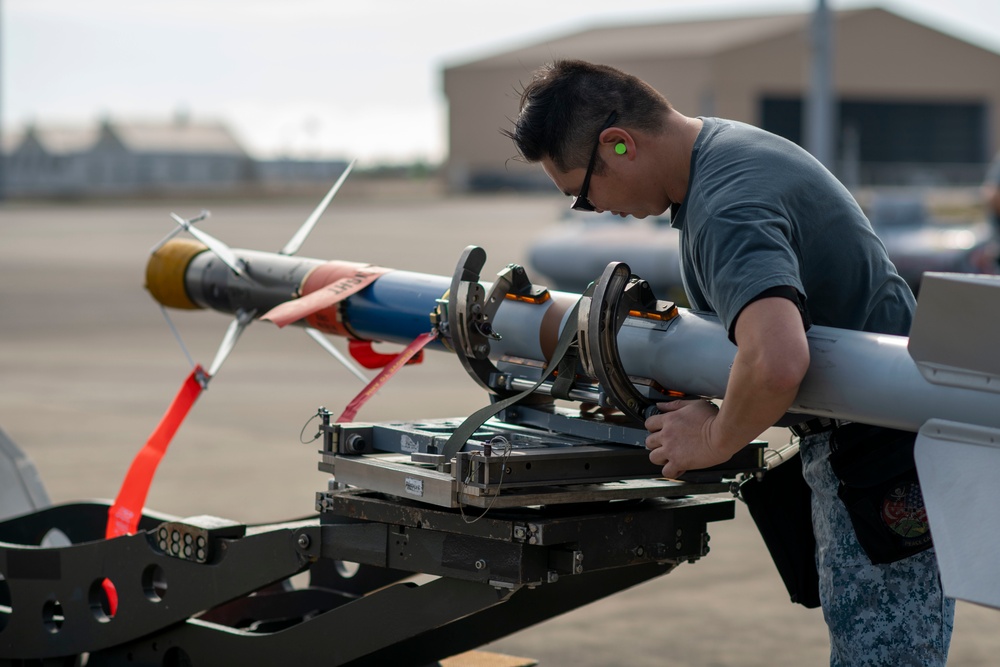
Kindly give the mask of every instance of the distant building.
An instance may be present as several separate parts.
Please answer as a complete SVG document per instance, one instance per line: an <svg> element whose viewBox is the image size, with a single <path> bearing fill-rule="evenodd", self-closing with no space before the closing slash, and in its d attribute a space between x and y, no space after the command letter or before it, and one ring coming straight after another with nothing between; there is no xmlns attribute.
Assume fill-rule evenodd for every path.
<svg viewBox="0 0 1000 667"><path fill-rule="evenodd" d="M276 158L255 162L257 176L261 184L270 187L294 186L331 185L340 177L349 162L341 160L297 159L287 158Z"/></svg>
<svg viewBox="0 0 1000 667"><path fill-rule="evenodd" d="M254 188L281 188L291 185L332 184L347 165L343 160L277 160L257 161L248 154L225 124L217 122L195 122L182 113L169 122L103 121L96 126L57 127L40 124L30 125L17 135L4 138L4 193L8 197L140 196L149 194L242 192Z"/></svg>
<svg viewBox="0 0 1000 667"><path fill-rule="evenodd" d="M94 127L52 127L41 125L29 125L20 136L11 141L12 147L7 156L5 175L6 193L11 196L66 196L139 194L184 191L215 191L241 187L255 179L254 162L227 128L221 123L195 122L179 114L173 122L157 123L121 122L106 120Z"/></svg>
<svg viewBox="0 0 1000 667"><path fill-rule="evenodd" d="M576 58L616 66L637 75L665 94L676 108L687 115L712 115L748 122L803 144L803 102L809 91L811 13L790 14L606 26L553 37L520 48L445 68L444 89L449 105L449 154L446 170L452 190L541 187L551 188L540 169L517 162L511 142L499 132L518 111L518 87L536 67L557 58ZM858 185L893 185L979 184L988 158L1000 149L1000 55L883 8L831 11L834 49L833 84L837 108L835 172L845 180Z"/></svg>

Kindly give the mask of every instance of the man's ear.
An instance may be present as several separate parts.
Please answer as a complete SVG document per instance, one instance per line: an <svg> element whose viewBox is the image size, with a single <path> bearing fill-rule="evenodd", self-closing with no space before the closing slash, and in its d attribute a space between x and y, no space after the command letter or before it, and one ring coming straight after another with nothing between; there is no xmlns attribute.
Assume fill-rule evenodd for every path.
<svg viewBox="0 0 1000 667"><path fill-rule="evenodd" d="M610 159L634 159L637 150L635 141L629 132L617 127L611 127L602 132L600 139L600 144L607 144L610 148Z"/></svg>

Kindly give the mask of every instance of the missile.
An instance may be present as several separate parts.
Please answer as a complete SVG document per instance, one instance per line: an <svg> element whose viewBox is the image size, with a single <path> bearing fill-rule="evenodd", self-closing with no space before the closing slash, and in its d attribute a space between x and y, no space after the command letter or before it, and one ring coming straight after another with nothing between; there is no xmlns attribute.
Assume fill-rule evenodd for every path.
<svg viewBox="0 0 1000 667"><path fill-rule="evenodd" d="M647 284L621 263L612 263L584 295L556 291L532 284L521 267L511 264L491 283L479 281L486 252L470 245L450 277L394 270L356 262L319 260L233 248L227 262L201 242L172 238L149 257L145 282L153 298L166 308L208 309L230 314L251 313L282 326L289 324L362 341L407 344L430 331L437 333L428 348L455 353L474 381L498 400L529 391L616 407L636 422L650 404L679 395L723 399L736 349L718 318L654 299ZM1000 475L1000 357L993 348L1000 337L1000 280L995 276L927 273L909 337L814 326L807 333L812 362L790 411L793 416L821 416L918 432L915 456L946 595L1000 608L1000 581L993 575L995 555L1000 551L1000 511L990 490ZM580 357L568 385L545 373L569 331L576 336Z"/></svg>
<svg viewBox="0 0 1000 667"><path fill-rule="evenodd" d="M969 321L965 327L945 327L963 312L989 313L985 298L1000 299L1000 280L994 277L928 273L929 288L923 291L911 338L815 326L807 333L812 362L791 412L809 416L823 416L915 431L933 418L1000 429L1000 367L987 344L999 328L984 329L982 323ZM173 239L150 257L145 282L153 298L165 307L210 309L225 313L256 312L265 320L272 311L318 294L329 285L361 275L372 276L371 282L356 293L328 305L318 304L290 323L357 340L406 344L436 326L445 334L432 344L433 349L461 350L447 307L454 277L393 270L354 262L328 261L237 249L232 251L247 275L241 277L199 242ZM617 332L617 351L625 375L673 392L722 399L736 350L716 316L675 307L670 318L626 317ZM564 328L572 308L582 295L534 288L534 297L522 284L521 292L507 291L494 307L480 345L488 345L490 361L510 367L523 366L525 376L549 361ZM942 323L940 312L946 306L952 314ZM473 349L468 357L484 356ZM483 283L484 292L494 285Z"/></svg>

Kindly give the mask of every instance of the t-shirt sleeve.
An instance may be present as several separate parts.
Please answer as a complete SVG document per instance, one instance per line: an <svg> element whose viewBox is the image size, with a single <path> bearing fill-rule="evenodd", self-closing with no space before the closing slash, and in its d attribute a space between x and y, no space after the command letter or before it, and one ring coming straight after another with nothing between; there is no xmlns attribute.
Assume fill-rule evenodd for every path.
<svg viewBox="0 0 1000 667"><path fill-rule="evenodd" d="M782 285L770 288L752 298L743 308L758 300L766 298L784 298L792 302L796 307L800 315L804 330L808 331L812 324L805 303L805 297L795 289L789 286ZM728 338L734 345L737 344L735 333L736 327L742 310L736 316L728 330Z"/></svg>
<svg viewBox="0 0 1000 667"><path fill-rule="evenodd" d="M740 205L712 214L700 227L695 239L696 249L694 254L702 265L698 272L705 282L703 286L727 331L731 330L736 318L745 306L762 293L774 287L787 286L795 289L803 298L807 297L801 281L798 257L793 247L791 223L779 213L761 205Z"/></svg>

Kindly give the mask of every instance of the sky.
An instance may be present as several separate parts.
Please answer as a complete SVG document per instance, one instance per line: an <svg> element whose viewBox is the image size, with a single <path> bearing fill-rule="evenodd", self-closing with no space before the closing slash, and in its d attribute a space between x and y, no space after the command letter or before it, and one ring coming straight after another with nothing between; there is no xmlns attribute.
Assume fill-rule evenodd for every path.
<svg viewBox="0 0 1000 667"><path fill-rule="evenodd" d="M182 112L197 120L226 122L246 148L257 157L358 159L361 165L441 160L446 154L447 102L443 93L442 68L594 26L814 9L818 0L509 0L502 3L471 0L65 0L0 0L0 121L7 132L31 123L55 125L92 125L102 118L165 121ZM1000 52L1000 3L996 0L874 0L828 0L832 10L878 4Z"/></svg>

